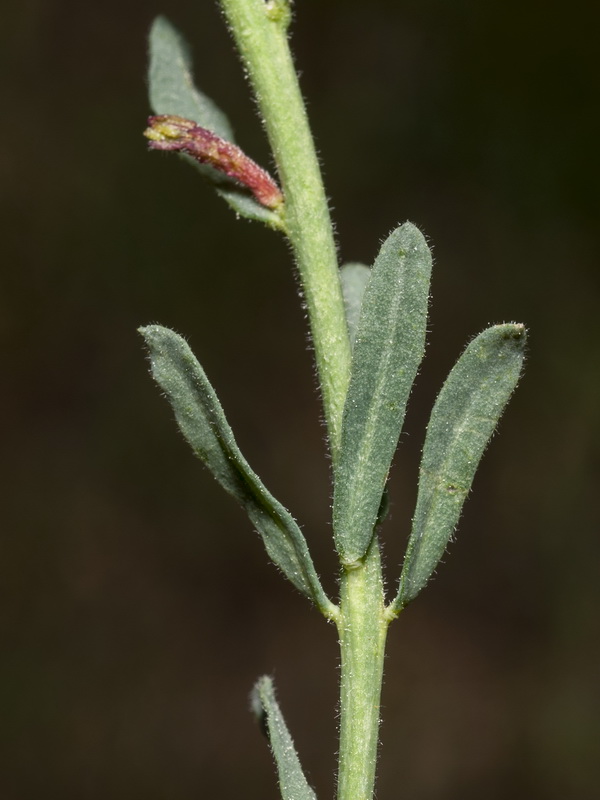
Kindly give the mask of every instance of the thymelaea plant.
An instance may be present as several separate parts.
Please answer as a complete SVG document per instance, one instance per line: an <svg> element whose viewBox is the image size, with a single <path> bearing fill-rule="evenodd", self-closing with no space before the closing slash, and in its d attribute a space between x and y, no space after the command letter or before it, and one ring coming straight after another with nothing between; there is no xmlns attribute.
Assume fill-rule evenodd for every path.
<svg viewBox="0 0 600 800"><path fill-rule="evenodd" d="M291 244L308 314L332 462L334 540L340 563L339 601L330 600L322 587L304 537L293 517L269 492L240 451L213 387L184 339L169 329L154 324L140 329L148 347L153 377L169 399L182 434L222 487L241 503L280 571L337 626L341 652L340 729L338 800L370 800L374 789L384 648L388 626L427 584L455 528L480 459L521 373L525 341L524 326L512 323L492 326L472 340L448 375L431 412L422 455L415 515L397 589L391 600L384 595L378 533L385 514L388 472L400 437L408 398L423 356L432 258L428 244L418 228L407 221L387 236L372 267L354 263L339 268L330 217L314 147L287 40L292 8L287 0L219 0L255 93L277 168L276 179L250 159L234 141L227 116L193 84L188 50L180 35L165 18L156 19L150 35L150 100L153 112L145 132L151 148L179 152L192 161L238 214L260 221L286 237ZM253 693L253 708L265 725L276 762L282 800L314 800L315 795L305 778L268 677L258 680Z"/></svg>

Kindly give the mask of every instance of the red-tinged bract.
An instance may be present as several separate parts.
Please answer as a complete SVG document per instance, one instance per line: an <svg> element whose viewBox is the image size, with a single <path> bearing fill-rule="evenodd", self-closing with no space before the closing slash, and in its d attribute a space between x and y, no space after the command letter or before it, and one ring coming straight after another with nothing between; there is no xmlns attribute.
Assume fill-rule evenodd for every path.
<svg viewBox="0 0 600 800"><path fill-rule="evenodd" d="M181 152L188 154L200 163L209 165L246 187L260 204L269 209L276 210L283 204L283 194L271 176L246 155L240 148L190 120L174 115L149 116L149 126L143 134L149 139L151 149Z"/></svg>

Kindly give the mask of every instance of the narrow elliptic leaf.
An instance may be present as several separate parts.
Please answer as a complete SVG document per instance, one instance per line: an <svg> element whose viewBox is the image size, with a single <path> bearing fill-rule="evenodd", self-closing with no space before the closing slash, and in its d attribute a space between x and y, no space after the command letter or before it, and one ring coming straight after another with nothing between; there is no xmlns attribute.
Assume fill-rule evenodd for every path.
<svg viewBox="0 0 600 800"><path fill-rule="evenodd" d="M214 102L195 87L191 69L191 60L188 45L180 34L165 17L160 16L155 19L150 32L149 41L150 60L148 77L150 104L155 114L177 115L191 120L227 140L233 141L233 132L227 117Z"/></svg>
<svg viewBox="0 0 600 800"><path fill-rule="evenodd" d="M404 561L398 594L392 605L392 610L397 613L420 592L431 576L442 556L457 524L465 498L470 489L478 464L520 376L523 362L526 334L524 326L519 324L502 324L487 329L470 343L450 373L435 403L428 426L421 462L418 495L412 529Z"/></svg>
<svg viewBox="0 0 600 800"><path fill-rule="evenodd" d="M316 795L309 785L305 777L291 737L279 706L275 698L274 686L271 677L263 676L257 682L253 690L251 698L252 710L267 734L276 764L279 778L279 784L282 800L316 800Z"/></svg>
<svg viewBox="0 0 600 800"><path fill-rule="evenodd" d="M341 266L340 275L345 311L351 348L353 349L357 331L363 297L372 269L361 263L351 262ZM381 524L387 516L389 509L389 496L386 488L383 495L378 514L377 525Z"/></svg>
<svg viewBox="0 0 600 800"><path fill-rule="evenodd" d="M340 455L335 470L333 521L336 547L343 564L350 565L365 555L374 532L389 470L403 424L408 397L424 352L431 260L431 253L423 236L413 224L405 223L393 232L384 243L375 262L364 294L353 353L351 377L344 409Z"/></svg>
<svg viewBox="0 0 600 800"><path fill-rule="evenodd" d="M196 87L193 80L189 47L183 37L165 17L159 16L154 20L149 37L149 69L148 76L150 105L156 115L176 115L192 121L234 144L233 130L227 117L216 104ZM198 163L188 156L183 155L184 159L195 166L234 210L238 215L261 221L274 228L281 228L281 215L264 207L245 190L210 166Z"/></svg>
<svg viewBox="0 0 600 800"><path fill-rule="evenodd" d="M355 342L361 307L364 294L371 272L370 268L360 263L347 263L341 267L340 276L349 335L351 345L353 348Z"/></svg>
<svg viewBox="0 0 600 800"><path fill-rule="evenodd" d="M196 455L201 459L221 485L243 505L252 522L262 537L269 556L299 590L313 600L326 616L331 616L337 609L326 596L315 571L303 534L290 514L267 490L240 452L217 397L203 370L184 339L169 329L156 325L139 328L149 348L152 375L170 402L180 429Z"/></svg>

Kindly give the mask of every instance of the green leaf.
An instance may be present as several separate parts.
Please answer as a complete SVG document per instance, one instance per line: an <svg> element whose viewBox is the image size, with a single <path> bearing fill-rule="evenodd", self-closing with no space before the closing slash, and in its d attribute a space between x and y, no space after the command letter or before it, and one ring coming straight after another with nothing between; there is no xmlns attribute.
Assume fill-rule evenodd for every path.
<svg viewBox="0 0 600 800"><path fill-rule="evenodd" d="M158 16L152 25L149 38L150 59L148 76L150 104L155 114L174 114L191 120L229 141L233 141L233 132L228 118L213 101L195 87L192 74L189 46L180 34L164 16Z"/></svg>
<svg viewBox="0 0 600 800"><path fill-rule="evenodd" d="M350 565L364 556L372 539L391 463L403 424L408 397L424 352L429 284L431 267L431 253L423 236L413 224L405 223L393 232L384 243L373 267L364 295L354 348L350 382L344 408L340 454L335 469L334 503L333 514L336 548L343 564Z"/></svg>
<svg viewBox="0 0 600 800"><path fill-rule="evenodd" d="M341 266L340 275L345 311L351 348L354 347L364 293L372 270L362 263L351 262ZM383 493L376 524L380 525L387 516L389 509L389 498L387 488Z"/></svg>
<svg viewBox="0 0 600 800"><path fill-rule="evenodd" d="M177 115L193 121L200 126L206 128L227 141L234 143L233 131L227 116L213 101L196 87L192 76L190 50L186 41L165 17L160 16L155 19L150 32L149 41L150 60L148 76L150 105L155 114ZM199 164L188 156L182 155L184 159L193 165L208 180L214 185L219 195L241 216L261 221L272 227L280 228L282 224L280 215L262 206L245 190L210 166Z"/></svg>
<svg viewBox="0 0 600 800"><path fill-rule="evenodd" d="M450 373L435 403L428 426L421 463L418 495L412 529L403 566L398 595L391 606L396 614L421 591L431 576L443 554L458 521L464 501L470 489L478 464L520 376L524 357L526 334L524 326L519 324L504 324L488 328L470 343Z"/></svg>
<svg viewBox="0 0 600 800"><path fill-rule="evenodd" d="M341 267L340 274L343 296L350 341L352 347L354 346L362 302L364 294L371 272L370 268L360 263L347 263Z"/></svg>
<svg viewBox="0 0 600 800"><path fill-rule="evenodd" d="M259 722L263 725L268 736L273 755L276 763L282 800L316 800L316 795L309 785L305 777L291 737L276 699L272 679L267 676L263 676L257 681L251 696L252 709Z"/></svg>
<svg viewBox="0 0 600 800"><path fill-rule="evenodd" d="M239 188L233 181L226 179L221 179L221 185L216 185L219 181L215 180L216 190L218 195L223 198L238 215L245 218L265 223L268 226L275 229L282 229L283 223L280 214L264 206L258 202L246 191ZM193 162L200 170L203 166ZM217 171L208 167L213 172Z"/></svg>
<svg viewBox="0 0 600 800"><path fill-rule="evenodd" d="M197 456L201 459L224 489L242 504L255 527L261 535L268 553L273 561L299 590L313 600L326 616L333 617L337 609L325 595L313 565L303 534L290 514L267 490L240 452L217 397L203 370L184 339L169 329L156 325L152 325L139 329L149 348L152 375L169 400L181 431Z"/></svg>

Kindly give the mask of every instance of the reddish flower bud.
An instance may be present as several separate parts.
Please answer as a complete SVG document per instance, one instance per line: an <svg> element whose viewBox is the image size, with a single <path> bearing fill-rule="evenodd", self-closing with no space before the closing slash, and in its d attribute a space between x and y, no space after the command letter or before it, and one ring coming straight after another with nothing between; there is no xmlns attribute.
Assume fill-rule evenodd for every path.
<svg viewBox="0 0 600 800"><path fill-rule="evenodd" d="M258 202L267 208L274 210L280 207L283 202L283 196L280 189L270 175L247 156L240 148L190 120L174 115L149 116L149 126L143 134L149 139L151 149L182 152L191 156L200 163L209 165L248 188Z"/></svg>

